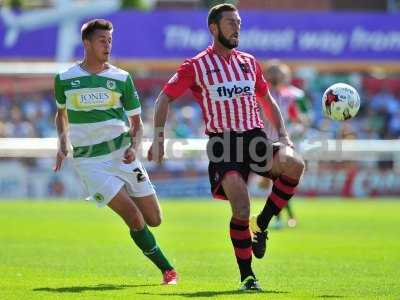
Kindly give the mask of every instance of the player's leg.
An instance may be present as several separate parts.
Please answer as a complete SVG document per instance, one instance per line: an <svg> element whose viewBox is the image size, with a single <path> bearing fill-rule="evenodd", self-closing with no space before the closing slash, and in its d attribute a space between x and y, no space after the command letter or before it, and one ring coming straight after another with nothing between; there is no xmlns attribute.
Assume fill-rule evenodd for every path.
<svg viewBox="0 0 400 300"><path fill-rule="evenodd" d="M266 230L271 219L275 215L279 214L282 208L286 206L293 195L305 168L303 159L291 148L287 146L282 146L273 158L273 163L271 173L272 177L276 178L273 185L272 190L263 209L257 218L257 224L262 231Z"/></svg>
<svg viewBox="0 0 400 300"><path fill-rule="evenodd" d="M288 227L292 228L296 227L297 223L297 221L294 215L292 207L290 204L290 202L288 202L288 203L285 207L286 210L288 215L288 222L287 220Z"/></svg>
<svg viewBox="0 0 400 300"><path fill-rule="evenodd" d="M156 194L151 194L151 195L140 197L132 197L135 203L141 212L143 216L146 223L147 224L152 227L156 227L160 225L162 220L162 215L161 210Z"/></svg>
<svg viewBox="0 0 400 300"><path fill-rule="evenodd" d="M146 171L138 159L129 164L120 164L116 171L121 179L125 181L128 193L132 200L136 205L142 214L144 219L145 223L151 226L158 226L161 222L161 210L159 206L154 188ZM178 275L163 253L158 245L157 245L153 235L149 230L146 224L145 229L147 233L144 236L143 232L131 232L132 238L150 259L152 259L157 265L163 273L163 284L176 284ZM152 249L150 252L143 247L148 247Z"/></svg>
<svg viewBox="0 0 400 300"><path fill-rule="evenodd" d="M270 193L272 189L273 182L270 178L264 177L260 177L258 184L259 188L265 190L267 194L271 194ZM278 229L282 228L281 215L282 214L279 214L275 216L274 223L271 228ZM254 221L252 222L257 222L255 221Z"/></svg>
<svg viewBox="0 0 400 300"><path fill-rule="evenodd" d="M137 205L132 200L124 186L117 194L107 205L122 218L129 227L131 237L135 243L142 251L160 270L164 276L164 283L172 284L176 284L176 274L172 265L171 265L158 246L153 235L148 228L141 212ZM166 275L170 276L170 272L175 273L175 279L165 282Z"/></svg>
<svg viewBox="0 0 400 300"><path fill-rule="evenodd" d="M116 213L122 218L131 231L134 230L140 230L144 228L145 222L141 213L137 206L133 202L130 198L124 186L120 190L112 199L107 205Z"/></svg>
<svg viewBox="0 0 400 300"><path fill-rule="evenodd" d="M235 171L231 171L226 173L222 180L222 186L226 196L230 202L232 211L232 217L230 223L230 235L241 277L241 290L259 290L261 289L255 276L251 266L252 260L251 235L249 227L250 205L250 200L246 182L245 181L240 173Z"/></svg>
<svg viewBox="0 0 400 300"><path fill-rule="evenodd" d="M145 168L142 165L138 159L128 164L124 164L120 163L116 168L116 171L119 177L125 181L128 193L141 212L144 218L146 224L152 227L158 227L161 223L161 209L157 198L156 193Z"/></svg>

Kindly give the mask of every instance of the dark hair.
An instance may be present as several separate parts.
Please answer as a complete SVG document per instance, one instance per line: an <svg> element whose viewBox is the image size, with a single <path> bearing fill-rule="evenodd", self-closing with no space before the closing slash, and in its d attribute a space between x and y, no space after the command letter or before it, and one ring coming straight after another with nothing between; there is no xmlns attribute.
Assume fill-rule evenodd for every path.
<svg viewBox="0 0 400 300"><path fill-rule="evenodd" d="M213 24L218 24L220 20L222 17L222 13L226 11L237 11L237 8L232 4L227 3L224 3L213 6L209 11L208 16L208 25Z"/></svg>
<svg viewBox="0 0 400 300"><path fill-rule="evenodd" d="M113 30L113 26L111 22L107 20L103 19L94 19L89 21L84 24L83 25L81 29L81 35L82 41L86 39L90 39L95 31L98 30L104 30L111 31Z"/></svg>

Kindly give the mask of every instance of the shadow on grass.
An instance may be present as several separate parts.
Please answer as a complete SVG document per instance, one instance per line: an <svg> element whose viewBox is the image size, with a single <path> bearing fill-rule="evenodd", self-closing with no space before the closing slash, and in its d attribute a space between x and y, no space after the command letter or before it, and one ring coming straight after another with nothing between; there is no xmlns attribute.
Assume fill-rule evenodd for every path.
<svg viewBox="0 0 400 300"><path fill-rule="evenodd" d="M157 286L160 284L149 284L127 285L123 285L103 284L97 284L99 285L91 286L78 286L64 287L54 288L48 287L36 288L32 291L41 292L63 293L79 293L87 291L101 291L120 290L128 288L144 287Z"/></svg>
<svg viewBox="0 0 400 300"><path fill-rule="evenodd" d="M189 298L202 297L208 298L210 297L226 295L230 295L259 294L285 294L289 292L283 291L270 290L256 291L245 291L231 290L229 291L203 291L195 292L173 293L157 293L141 292L136 294L140 294L142 295L163 296L180 296Z"/></svg>
<svg viewBox="0 0 400 300"><path fill-rule="evenodd" d="M323 299L328 298L345 298L345 296L337 295L319 295L321 296L317 296L317 298L325 298Z"/></svg>

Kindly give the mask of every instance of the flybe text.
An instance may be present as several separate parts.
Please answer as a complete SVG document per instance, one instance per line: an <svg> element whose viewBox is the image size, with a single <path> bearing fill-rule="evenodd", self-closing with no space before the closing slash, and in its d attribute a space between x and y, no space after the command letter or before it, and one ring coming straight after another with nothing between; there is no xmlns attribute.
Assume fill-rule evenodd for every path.
<svg viewBox="0 0 400 300"><path fill-rule="evenodd" d="M231 98L234 96L244 94L249 95L251 94L251 90L250 86L238 86L234 85L230 87L223 86L219 86L217 89L217 92L219 97L227 97Z"/></svg>

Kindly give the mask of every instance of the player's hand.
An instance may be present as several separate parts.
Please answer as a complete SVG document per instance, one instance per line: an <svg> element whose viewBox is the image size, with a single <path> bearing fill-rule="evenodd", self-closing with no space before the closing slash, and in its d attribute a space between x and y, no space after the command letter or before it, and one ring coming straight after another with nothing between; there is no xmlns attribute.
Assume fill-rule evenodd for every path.
<svg viewBox="0 0 400 300"><path fill-rule="evenodd" d="M148 151L147 157L148 159L148 161L153 161L159 164L161 164L163 160L164 156L164 140L160 140L162 141L153 141Z"/></svg>
<svg viewBox="0 0 400 300"><path fill-rule="evenodd" d="M284 136L279 137L279 142L285 145L289 146L289 147L294 149L294 145L289 136L288 135L284 135Z"/></svg>
<svg viewBox="0 0 400 300"><path fill-rule="evenodd" d="M135 160L136 158L136 152L134 148L132 147L130 147L125 150L123 158L123 163L128 164L129 164Z"/></svg>
<svg viewBox="0 0 400 300"><path fill-rule="evenodd" d="M63 162L67 156L68 155L68 151L65 147L64 149L60 148L59 148L57 152L56 161L56 163L54 167L53 166L53 171L55 172L60 171L61 168L63 164Z"/></svg>

